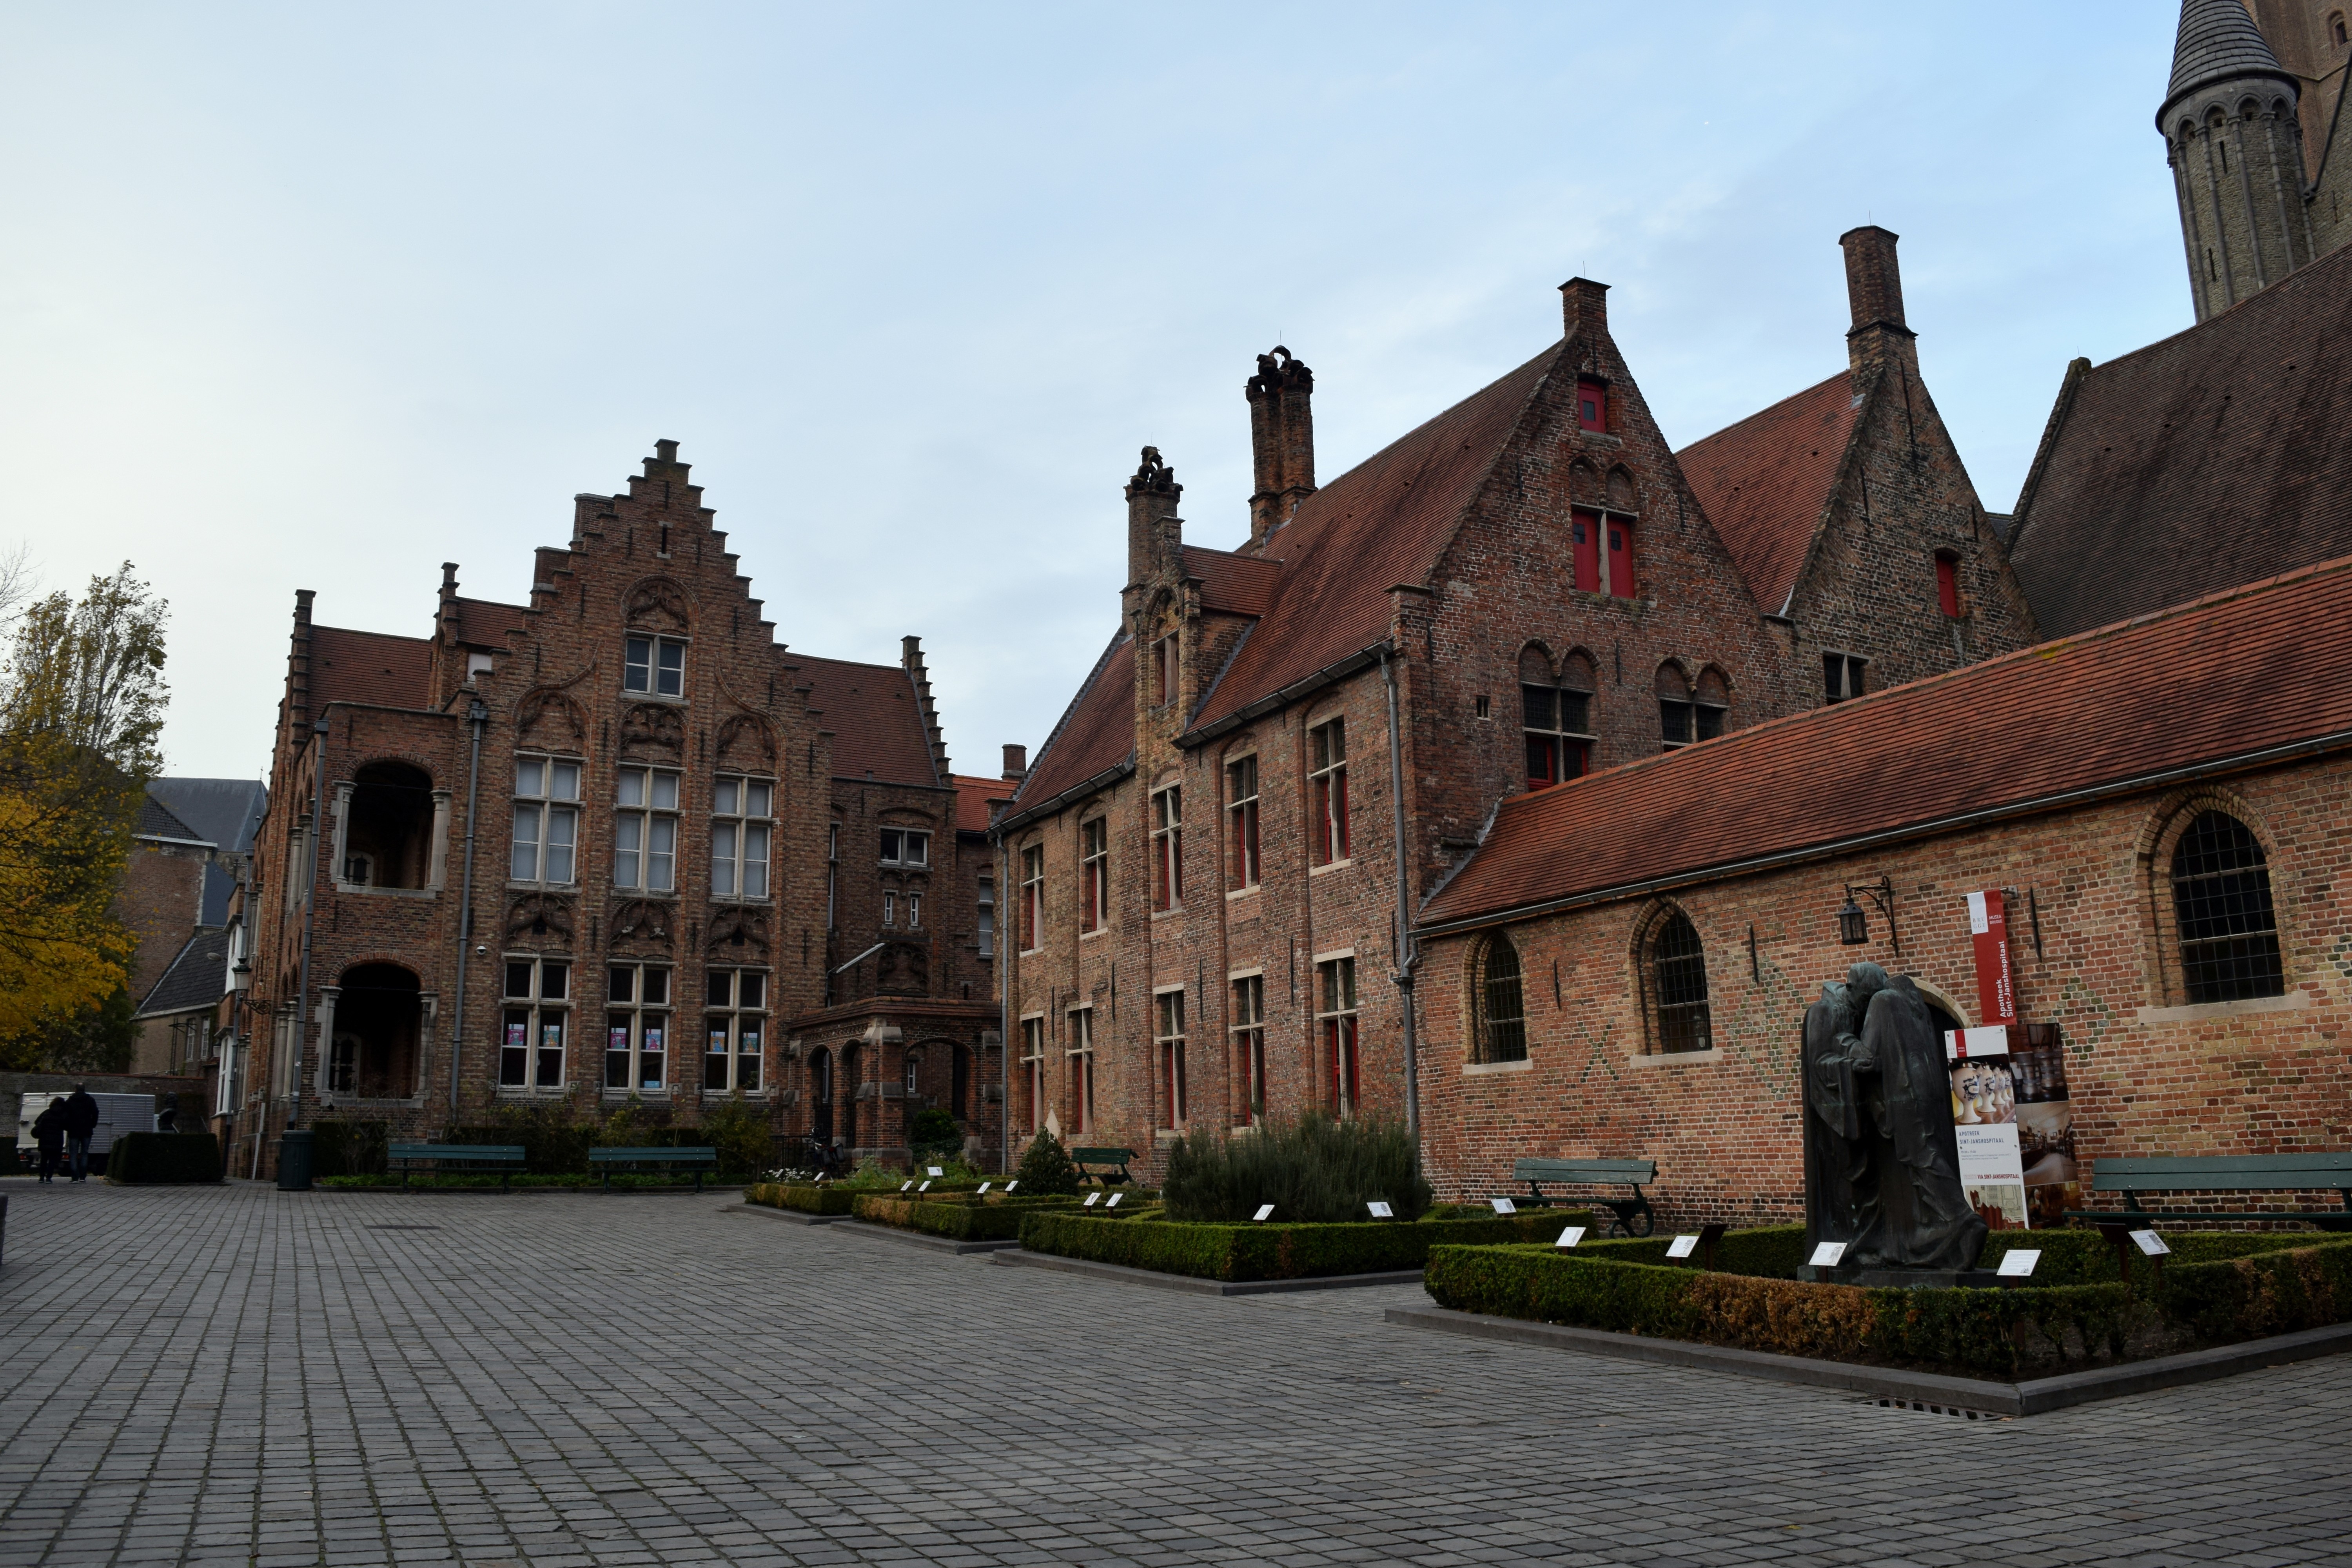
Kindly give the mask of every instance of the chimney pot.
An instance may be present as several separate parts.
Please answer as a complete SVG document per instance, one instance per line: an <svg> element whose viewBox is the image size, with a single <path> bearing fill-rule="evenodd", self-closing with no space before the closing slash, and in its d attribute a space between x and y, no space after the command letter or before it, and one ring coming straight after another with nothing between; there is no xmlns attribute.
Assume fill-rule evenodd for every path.
<svg viewBox="0 0 2352 1568"><path fill-rule="evenodd" d="M1024 778L1027 771L1025 744L1007 743L1003 746L1003 778L1008 781L1018 781Z"/></svg>

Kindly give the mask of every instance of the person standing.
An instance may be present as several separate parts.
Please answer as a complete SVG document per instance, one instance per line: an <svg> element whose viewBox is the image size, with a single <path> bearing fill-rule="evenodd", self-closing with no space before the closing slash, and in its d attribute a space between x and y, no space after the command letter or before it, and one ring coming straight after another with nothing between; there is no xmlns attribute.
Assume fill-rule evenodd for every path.
<svg viewBox="0 0 2352 1568"><path fill-rule="evenodd" d="M50 1184L62 1160L66 1135L66 1100L60 1097L54 1097L47 1108L38 1114L32 1128L39 1152L39 1182Z"/></svg>
<svg viewBox="0 0 2352 1568"><path fill-rule="evenodd" d="M78 1184L86 1180L90 1143L100 1118L100 1111L96 1100L88 1093L84 1085L78 1083L63 1107L71 1180Z"/></svg>

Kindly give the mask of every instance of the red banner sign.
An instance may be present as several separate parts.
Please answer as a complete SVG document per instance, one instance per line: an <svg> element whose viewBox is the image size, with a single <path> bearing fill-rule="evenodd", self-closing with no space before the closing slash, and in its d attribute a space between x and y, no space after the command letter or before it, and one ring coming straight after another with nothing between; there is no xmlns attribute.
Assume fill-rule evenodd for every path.
<svg viewBox="0 0 2352 1568"><path fill-rule="evenodd" d="M1998 889L1967 895L1979 986L1980 1021L1985 1026L2012 1025L2017 1022L2015 991L2007 941L2004 894Z"/></svg>

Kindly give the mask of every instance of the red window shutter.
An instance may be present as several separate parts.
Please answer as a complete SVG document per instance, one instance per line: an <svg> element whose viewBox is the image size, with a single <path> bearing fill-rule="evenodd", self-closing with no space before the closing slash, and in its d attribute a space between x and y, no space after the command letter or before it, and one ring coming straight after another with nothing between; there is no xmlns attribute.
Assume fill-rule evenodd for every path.
<svg viewBox="0 0 2352 1568"><path fill-rule="evenodd" d="M1939 554L1936 559L1939 607L1946 617L1958 618L1960 614L1958 562L1952 557Z"/></svg>
<svg viewBox="0 0 2352 1568"><path fill-rule="evenodd" d="M1591 381L1579 381L1577 392L1579 425L1581 429L1604 433L1607 429L1607 390L1601 383Z"/></svg>
<svg viewBox="0 0 2352 1568"><path fill-rule="evenodd" d="M1601 592L1603 588L1600 569L1599 542L1602 524L1597 513L1580 510L1572 512L1570 528L1575 588L1588 592Z"/></svg>
<svg viewBox="0 0 2352 1568"><path fill-rule="evenodd" d="M1638 584L1635 566L1634 531L1632 522L1612 517L1606 523L1609 547L1608 564L1609 582L1607 591L1612 597L1633 598L1638 596Z"/></svg>

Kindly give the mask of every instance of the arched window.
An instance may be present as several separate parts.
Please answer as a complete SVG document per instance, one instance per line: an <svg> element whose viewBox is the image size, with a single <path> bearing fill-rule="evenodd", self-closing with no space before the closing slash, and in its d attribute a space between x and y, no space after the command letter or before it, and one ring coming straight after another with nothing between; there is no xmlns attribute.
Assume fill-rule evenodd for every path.
<svg viewBox="0 0 2352 1568"><path fill-rule="evenodd" d="M1654 678L1654 687L1659 704L1663 748L1669 750L1692 742L1696 738L1691 687L1686 676L1679 666L1670 662L1660 667Z"/></svg>
<svg viewBox="0 0 2352 1568"><path fill-rule="evenodd" d="M1472 1059L1483 1063L1525 1060L1528 1057L1522 972L1517 950L1507 936L1497 933L1489 940L1481 957L1473 1001L1475 1024Z"/></svg>
<svg viewBox="0 0 2352 1568"><path fill-rule="evenodd" d="M2194 818L2175 846L2171 873L2184 990L2191 1004L2233 1001L2284 994L2283 969L2264 852L2247 826L2223 812L2207 810Z"/></svg>
<svg viewBox="0 0 2352 1568"><path fill-rule="evenodd" d="M1520 654L1520 676L1528 787L1534 791L1582 774L1587 769L1592 737L1590 711L1591 684L1580 657L1571 656L1562 675L1556 681L1543 649L1531 645Z"/></svg>
<svg viewBox="0 0 2352 1568"><path fill-rule="evenodd" d="M1685 914L1675 910L1657 924L1651 938L1646 965L1650 985L1655 1049L1662 1053L1707 1050L1711 1046L1711 1025L1703 946L1693 924Z"/></svg>

